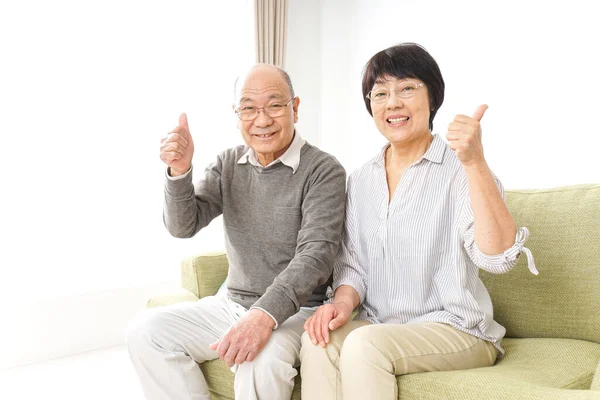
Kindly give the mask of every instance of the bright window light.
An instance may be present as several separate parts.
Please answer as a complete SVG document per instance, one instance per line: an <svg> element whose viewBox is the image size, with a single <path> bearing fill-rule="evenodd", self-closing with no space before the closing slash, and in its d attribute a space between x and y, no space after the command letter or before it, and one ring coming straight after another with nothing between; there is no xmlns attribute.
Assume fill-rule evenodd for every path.
<svg viewBox="0 0 600 400"><path fill-rule="evenodd" d="M225 148L242 143L232 108L233 82L241 66L252 63L254 55L250 0L211 1L57 1L4 1L0 7L0 113L2 188L0 199L1 264L3 273L0 283L0 293L9 298L43 298L178 280L180 259L202 251L224 248L220 218L191 240L171 238L162 223L164 165L159 159L160 137L177 125L179 113L186 111L196 146L194 163L196 176Z"/></svg>

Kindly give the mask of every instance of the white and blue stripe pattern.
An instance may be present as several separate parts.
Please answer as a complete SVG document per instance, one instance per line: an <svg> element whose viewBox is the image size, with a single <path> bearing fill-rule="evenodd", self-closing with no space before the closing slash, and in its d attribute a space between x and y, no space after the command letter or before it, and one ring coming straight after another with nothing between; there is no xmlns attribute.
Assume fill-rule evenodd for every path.
<svg viewBox="0 0 600 400"><path fill-rule="evenodd" d="M341 285L350 285L358 292L362 306L357 318L375 323L409 323L429 321L449 324L459 330L491 342L503 353L500 343L506 329L493 320L491 300L478 275L479 268L494 273L504 273L514 267L521 252L526 252L532 272L536 273L531 254L523 245L528 236L527 228L518 230L515 245L501 254L492 256L483 254L477 247L473 238L474 224L465 172L455 154L439 136L435 135L429 148L424 155L404 172L390 203L384 163L385 147L379 155L352 174L348 181L346 228L344 243L334 266L334 290ZM500 182L496 180L503 198L505 192Z"/></svg>

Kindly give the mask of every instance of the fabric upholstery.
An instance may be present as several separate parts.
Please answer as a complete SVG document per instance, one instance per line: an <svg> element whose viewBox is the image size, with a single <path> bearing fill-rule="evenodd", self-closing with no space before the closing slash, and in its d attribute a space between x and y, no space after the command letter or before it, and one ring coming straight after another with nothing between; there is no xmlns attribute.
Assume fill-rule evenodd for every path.
<svg viewBox="0 0 600 400"><path fill-rule="evenodd" d="M590 389L592 390L599 391L600 393L600 362L599 362L597 367L595 373Z"/></svg>
<svg viewBox="0 0 600 400"><path fill-rule="evenodd" d="M600 344L587 341L568 339L552 339L548 338L536 339L504 339L503 344L507 355L492 367L474 369L465 371L435 372L402 376L398 378L400 399L475 399L541 399L600 398L600 392L594 397L588 394L595 367L600 359ZM566 391L561 389L580 389ZM568 392L570 397L565 397Z"/></svg>
<svg viewBox="0 0 600 400"><path fill-rule="evenodd" d="M579 185L546 190L507 191L507 204L518 226L527 226L532 234L526 245L532 251L540 274L534 277L526 268L526 256L522 256L517 266L509 273L502 275L494 275L481 271L480 275L490 294L494 307L494 318L507 329L506 337L550 337L581 339L600 343L600 185Z"/></svg>
<svg viewBox="0 0 600 400"><path fill-rule="evenodd" d="M233 383L234 375L221 360L216 360L206 362L200 365L209 386L211 393L212 400L234 400L234 396ZM292 395L292 400L300 400L300 394L301 388L300 379L300 375L298 374L295 379L295 386Z"/></svg>
<svg viewBox="0 0 600 400"><path fill-rule="evenodd" d="M200 298L216 294L221 284L225 281L228 271L228 261L224 251L218 251L185 258L182 262L181 266L182 280L182 287L186 289Z"/></svg>
<svg viewBox="0 0 600 400"><path fill-rule="evenodd" d="M186 301L197 301L198 297L192 293L185 289L179 288L160 295L155 296L149 299L146 306L149 308L153 307L157 307L164 306Z"/></svg>

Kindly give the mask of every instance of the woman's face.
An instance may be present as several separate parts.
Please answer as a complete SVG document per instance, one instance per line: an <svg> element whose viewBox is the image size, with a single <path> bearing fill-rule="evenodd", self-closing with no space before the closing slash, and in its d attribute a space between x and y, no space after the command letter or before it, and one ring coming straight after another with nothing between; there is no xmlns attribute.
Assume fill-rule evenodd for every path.
<svg viewBox="0 0 600 400"><path fill-rule="evenodd" d="M427 88L423 82L415 78L398 79L390 76L385 76L376 81L369 95L371 103L372 116L379 131L392 143L400 143L413 141L429 134L429 126L430 108Z"/></svg>

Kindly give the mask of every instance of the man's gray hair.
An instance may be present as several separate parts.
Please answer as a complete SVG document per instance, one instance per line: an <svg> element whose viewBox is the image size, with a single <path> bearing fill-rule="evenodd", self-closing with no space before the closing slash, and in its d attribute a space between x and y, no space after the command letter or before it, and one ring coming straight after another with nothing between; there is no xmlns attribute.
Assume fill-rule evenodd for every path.
<svg viewBox="0 0 600 400"><path fill-rule="evenodd" d="M291 97L294 99L295 95L291 79L289 75L286 71L279 67L274 65L271 65L278 70L284 79L290 91ZM235 80L234 83L234 91L233 104L237 104L238 98L238 85L242 76L238 75Z"/></svg>

